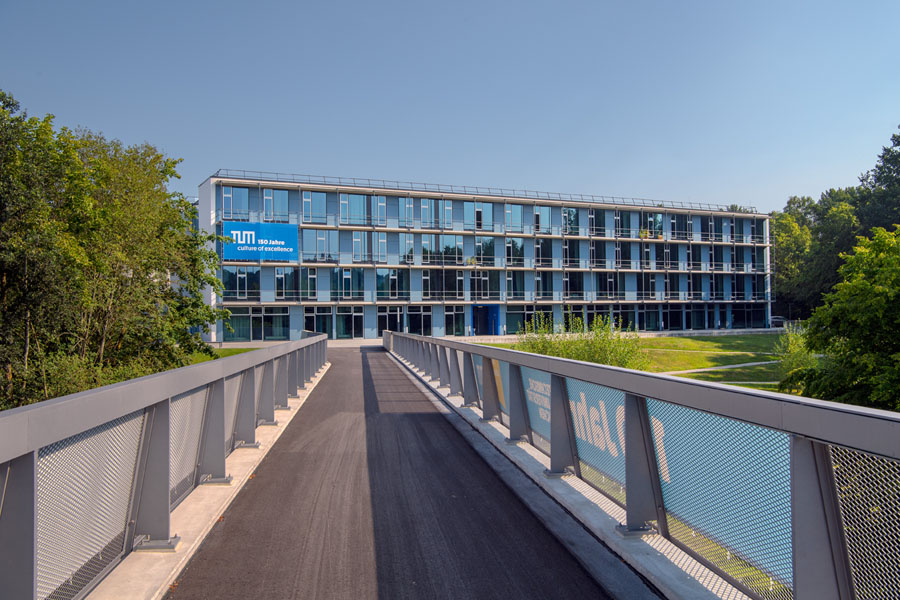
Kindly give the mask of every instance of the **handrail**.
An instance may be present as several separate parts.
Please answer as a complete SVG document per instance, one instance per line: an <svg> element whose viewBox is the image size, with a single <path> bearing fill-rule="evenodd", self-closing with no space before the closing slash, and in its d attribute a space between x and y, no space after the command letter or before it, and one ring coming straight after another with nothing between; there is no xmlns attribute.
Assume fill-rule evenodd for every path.
<svg viewBox="0 0 900 600"><path fill-rule="evenodd" d="M442 393L459 398L483 421L499 420L508 432L507 442L529 444L549 458L548 476L574 475L624 509L625 522L615 528L625 536L659 534L751 597L760 600L838 600L900 595L900 559L893 550L900 541L897 500L900 476L900 413L786 395L419 335L385 332L384 345Z"/></svg>
<svg viewBox="0 0 900 600"><path fill-rule="evenodd" d="M149 375L11 409L0 411L0 464L7 461L149 406L165 398L177 396L241 371L254 367L325 340L325 334L315 334L303 339Z"/></svg>
<svg viewBox="0 0 900 600"><path fill-rule="evenodd" d="M180 539L171 533L171 511L198 486L209 483L230 484L226 456L238 448L257 448L256 431L260 426L277 424L275 410L291 408L288 399L313 380L327 359L326 335L303 332L303 339L242 354L151 375L0 412L0 463L9 474L0 529L0 579L3 583L3 595L17 598L82 597L126 554L137 549L174 551Z"/></svg>
<svg viewBox="0 0 900 600"><path fill-rule="evenodd" d="M427 338L413 334L393 333L394 337L417 339L456 350L612 388L638 396L657 399L713 414L765 427L894 459L900 459L900 413L748 388L739 387L562 358L539 355L510 349L486 346L449 339Z"/></svg>

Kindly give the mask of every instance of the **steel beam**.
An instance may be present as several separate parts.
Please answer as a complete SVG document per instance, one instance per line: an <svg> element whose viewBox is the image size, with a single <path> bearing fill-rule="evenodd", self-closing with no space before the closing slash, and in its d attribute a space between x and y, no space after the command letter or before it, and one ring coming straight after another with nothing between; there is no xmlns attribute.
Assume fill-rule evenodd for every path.
<svg viewBox="0 0 900 600"><path fill-rule="evenodd" d="M482 357L482 421L487 421L496 419L500 419L501 412L499 398L499 388L500 382L496 377L494 361Z"/></svg>
<svg viewBox="0 0 900 600"><path fill-rule="evenodd" d="M135 546L133 550L164 551L174 551L181 539L176 535L172 535L170 529L170 399L166 399L149 408L145 420L145 426L136 477L137 481L134 508L134 534L141 539Z"/></svg>
<svg viewBox="0 0 900 600"><path fill-rule="evenodd" d="M577 474L579 464L577 459L572 422L565 379L557 375L551 374L551 390L550 407L551 411L550 424L551 434L550 469L544 471L546 476L556 477L564 475L571 469Z"/></svg>
<svg viewBox="0 0 900 600"><path fill-rule="evenodd" d="M463 352L463 392L464 402L463 406L478 406L480 403L480 396L476 380L476 372L474 366L474 359L472 354L468 352Z"/></svg>
<svg viewBox="0 0 900 600"><path fill-rule="evenodd" d="M450 396L456 396L462 394L463 386L460 368L458 351L452 349L448 349L449 355L450 387Z"/></svg>
<svg viewBox="0 0 900 600"><path fill-rule="evenodd" d="M646 399L632 394L625 394L625 444L626 476L626 523L616 527L619 533L626 536L637 536L653 533L653 528L647 525L648 521L656 520L661 534L668 536L667 519L662 496L653 436L647 408Z"/></svg>
<svg viewBox="0 0 900 600"><path fill-rule="evenodd" d="M226 473L225 436L225 379L212 383L208 389L206 407L202 429L198 465L198 484L231 484L232 478Z"/></svg>
<svg viewBox="0 0 900 600"><path fill-rule="evenodd" d="M36 597L36 519L37 493L37 467L38 451L33 451L0 465L0 593L3 597L31 599Z"/></svg>
<svg viewBox="0 0 900 600"><path fill-rule="evenodd" d="M840 514L834 479L834 473L827 445L794 435L790 441L791 479L791 508L794 596L795 600L850 600L854 598L853 581Z"/></svg>
<svg viewBox="0 0 900 600"><path fill-rule="evenodd" d="M439 387L450 387L450 379L449 364L447 356L448 350L441 346L436 346L439 362Z"/></svg>
<svg viewBox="0 0 900 600"><path fill-rule="evenodd" d="M531 444L532 440L529 418L526 404L527 400L523 384L521 369L518 365L510 364L509 369L509 389L506 393L509 416L509 437L507 441L511 443L517 443L521 441L527 441Z"/></svg>

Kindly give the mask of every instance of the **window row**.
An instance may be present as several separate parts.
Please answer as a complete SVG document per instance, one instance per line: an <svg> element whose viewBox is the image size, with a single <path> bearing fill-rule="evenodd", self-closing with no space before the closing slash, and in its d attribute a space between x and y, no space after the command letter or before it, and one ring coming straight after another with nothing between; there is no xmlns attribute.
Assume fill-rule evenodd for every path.
<svg viewBox="0 0 900 600"><path fill-rule="evenodd" d="M690 240L747 243L765 241L765 219L758 217L740 217L675 213L642 209L633 210L578 207L563 207L483 201L472 201L342 193L220 186L217 208L221 220L257 220L335 225L339 224L368 225L543 234L571 234L585 236Z"/></svg>

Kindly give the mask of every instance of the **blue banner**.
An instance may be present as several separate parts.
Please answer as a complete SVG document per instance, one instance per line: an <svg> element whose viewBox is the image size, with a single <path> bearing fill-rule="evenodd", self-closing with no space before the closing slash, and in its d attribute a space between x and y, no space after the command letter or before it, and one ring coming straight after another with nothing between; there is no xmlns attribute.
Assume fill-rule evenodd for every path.
<svg viewBox="0 0 900 600"><path fill-rule="evenodd" d="M284 261L297 262L299 257L298 248L298 226L289 224L234 222L224 222L223 236L230 237L233 241L224 243L223 260L251 261Z"/></svg>

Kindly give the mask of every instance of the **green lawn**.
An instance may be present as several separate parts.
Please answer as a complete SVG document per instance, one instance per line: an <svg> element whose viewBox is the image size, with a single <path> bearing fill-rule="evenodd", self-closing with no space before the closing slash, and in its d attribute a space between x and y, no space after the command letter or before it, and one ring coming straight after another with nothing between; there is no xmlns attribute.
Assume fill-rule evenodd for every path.
<svg viewBox="0 0 900 600"><path fill-rule="evenodd" d="M754 382L766 382L777 381L780 379L778 371L778 363L769 364L750 367L739 367L731 369L684 374L680 376L706 381L721 382L739 381Z"/></svg>
<svg viewBox="0 0 900 600"><path fill-rule="evenodd" d="M217 358L222 358L258 349L256 348L215 348L214 351L217 354ZM194 353L191 356L190 364L195 364L205 362L212 359L208 355L200 353Z"/></svg>
<svg viewBox="0 0 900 600"><path fill-rule="evenodd" d="M773 348L780 334L752 334L748 335L640 338L641 346L647 350L650 358L650 365L647 370L651 372L679 371L754 362L760 362L774 359ZM485 343L484 345L503 348L513 348L514 343ZM749 381L754 379L741 379L730 377L724 381ZM777 375L762 381L776 381Z"/></svg>
<svg viewBox="0 0 900 600"><path fill-rule="evenodd" d="M649 349L666 349L699 351L723 352L773 353L775 344L780 334L749 334L747 335L701 336L685 337L663 337L641 338L642 347Z"/></svg>
<svg viewBox="0 0 900 600"><path fill-rule="evenodd" d="M678 371L763 361L772 360L773 356L768 354L750 353L683 352L657 349L647 349L651 362L648 370L652 372L659 372Z"/></svg>

